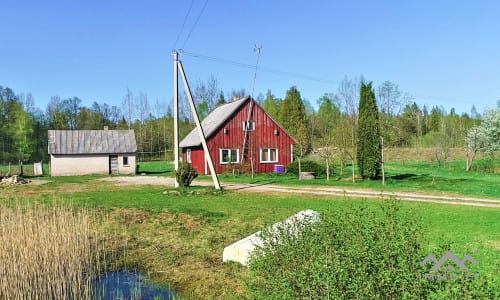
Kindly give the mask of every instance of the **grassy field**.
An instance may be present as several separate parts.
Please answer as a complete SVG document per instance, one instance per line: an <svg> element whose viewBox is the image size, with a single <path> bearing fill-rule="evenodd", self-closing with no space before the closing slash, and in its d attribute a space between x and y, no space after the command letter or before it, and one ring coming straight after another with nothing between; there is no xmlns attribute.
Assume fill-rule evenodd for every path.
<svg viewBox="0 0 500 300"><path fill-rule="evenodd" d="M172 285L184 297L197 299L216 298L244 298L248 296L243 282L248 274L247 269L236 264L222 264L222 251L224 247L254 232L304 209L313 209L323 213L353 205L374 206L384 200L350 199L315 196L271 194L256 194L232 192L218 192L208 188L190 188L177 191L159 186L116 186L108 182L96 181L102 177L83 176L77 177L45 178L51 183L41 185L33 185L0 187L0 201L10 203L15 199L22 199L30 203L48 203L57 199L68 205L83 208L104 215L115 239L114 243L121 243L123 261L116 262L116 267L136 268L148 274L155 280ZM480 274L500 282L500 266L498 260L500 253L500 211L496 209L419 203L401 202L401 208L421 218L427 242L424 246L437 256L443 255L438 248L444 245L461 258L467 253L472 254L480 264ZM283 180L283 178L263 175L258 180ZM286 180L287 184L300 184L296 182ZM167 174L160 167L156 172ZM490 183L485 189L496 188ZM240 176L234 180L244 180Z"/></svg>
<svg viewBox="0 0 500 300"><path fill-rule="evenodd" d="M298 180L297 176L286 174L256 174L254 178L246 174L235 176L228 174L222 174L219 179L223 182L262 184L302 185L315 186L333 186L355 188L366 188L387 191L408 191L468 195L472 196L500 198L500 173L487 173L475 171L466 172L464 169L465 161L453 161L440 168L435 163L427 162L413 162L405 163L391 162L386 164L386 185L383 186L381 180L361 180L357 178L353 184L351 174L351 166L345 168L343 175L339 175L339 169L335 168L335 174L327 181L325 176L320 176L313 180ZM210 180L209 176L199 176L198 180Z"/></svg>

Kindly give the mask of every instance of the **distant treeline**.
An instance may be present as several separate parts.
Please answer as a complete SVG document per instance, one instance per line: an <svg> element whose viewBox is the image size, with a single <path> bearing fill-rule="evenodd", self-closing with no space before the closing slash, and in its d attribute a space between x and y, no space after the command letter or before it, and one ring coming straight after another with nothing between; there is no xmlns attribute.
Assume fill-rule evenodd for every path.
<svg viewBox="0 0 500 300"><path fill-rule="evenodd" d="M17 94L10 88L0 86L0 164L21 161L29 162L47 160L47 129L94 130L103 129L105 125L110 129L135 129L139 153L171 153L173 146L173 124L171 108L164 102L157 100L152 104L145 93L135 94L127 90L120 107L94 101L90 107L82 105L82 100L77 97L63 99L57 96L52 97L45 110L36 107L33 96L29 93L25 94ZM306 140L305 150L335 148L338 160L350 160L354 154L359 94L359 83L362 79L350 79L346 77L340 84L336 93L329 93L317 100L317 109L300 96L298 88L292 87L284 98L275 97L269 90L266 95L259 94L256 99L272 117L284 126L297 139ZM466 133L470 128L479 124L481 115L472 107L471 114L463 113L458 115L453 108L448 112L442 107L421 107L407 94L399 90L397 84L387 81L376 89L381 132L386 147L440 147L444 149L463 146ZM217 80L212 76L205 82L198 82L193 90L194 98L202 119L218 105L247 94L244 89L234 90L225 94L220 90ZM181 114L181 137L187 134L192 127L192 120L184 97L182 97L180 110Z"/></svg>

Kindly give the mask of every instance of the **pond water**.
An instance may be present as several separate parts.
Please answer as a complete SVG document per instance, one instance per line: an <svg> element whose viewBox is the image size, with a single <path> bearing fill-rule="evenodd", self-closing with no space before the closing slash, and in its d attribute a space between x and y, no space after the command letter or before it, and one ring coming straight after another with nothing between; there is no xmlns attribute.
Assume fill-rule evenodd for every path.
<svg viewBox="0 0 500 300"><path fill-rule="evenodd" d="M144 300L168 300L173 299L177 295L167 287L156 284L148 280L148 277L142 273L130 271L120 271L118 272L109 272L102 275L94 282L94 290L96 293L93 299L106 300L114 300L118 299L129 300L135 300L139 299Z"/></svg>

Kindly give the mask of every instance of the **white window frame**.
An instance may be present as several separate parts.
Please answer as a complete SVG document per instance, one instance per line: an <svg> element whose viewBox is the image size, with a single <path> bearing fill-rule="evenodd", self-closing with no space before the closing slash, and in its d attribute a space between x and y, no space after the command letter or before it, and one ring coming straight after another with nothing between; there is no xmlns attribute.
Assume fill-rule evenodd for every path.
<svg viewBox="0 0 500 300"><path fill-rule="evenodd" d="M255 122L253 121L243 121L242 127L244 131L255 131Z"/></svg>
<svg viewBox="0 0 500 300"><path fill-rule="evenodd" d="M240 159L240 153L238 148L220 148L219 151L219 160L220 164L226 164L235 163L239 163ZM223 151L229 151L230 162L223 161ZM231 155L234 150L236 150L236 160L233 160L231 156Z"/></svg>
<svg viewBox="0 0 500 300"><path fill-rule="evenodd" d="M261 148L260 151L260 162L263 163L277 163L279 160L279 152L278 148ZM271 150L275 150L276 152L276 159L274 160L268 160L264 161L263 158L263 153L266 151L269 159L271 157L270 152L271 154Z"/></svg>
<svg viewBox="0 0 500 300"><path fill-rule="evenodd" d="M191 153L192 155L191 149L187 149L186 152L186 162L191 163L192 163L192 157Z"/></svg>

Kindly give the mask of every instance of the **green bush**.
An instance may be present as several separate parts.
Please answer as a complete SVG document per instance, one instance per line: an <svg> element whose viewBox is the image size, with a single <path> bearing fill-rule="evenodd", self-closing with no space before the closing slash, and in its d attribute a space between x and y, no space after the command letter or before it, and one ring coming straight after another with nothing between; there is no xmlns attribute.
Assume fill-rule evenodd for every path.
<svg viewBox="0 0 500 300"><path fill-rule="evenodd" d="M180 186L189 187L192 182L198 175L196 171L189 162L183 162L181 163L180 163L179 167L176 173L176 179Z"/></svg>
<svg viewBox="0 0 500 300"><path fill-rule="evenodd" d="M301 160L301 168L302 172L314 172L316 176L321 175L325 175L326 173L326 166L320 164L314 161L308 160ZM299 169L298 162L297 160L289 164L286 170L287 173L292 174L298 175Z"/></svg>
<svg viewBox="0 0 500 300"><path fill-rule="evenodd" d="M321 222L303 228L300 234L290 233L285 230L279 231L279 239L269 232L263 234L264 244L255 251L250 261L250 273L246 283L252 298L261 299L433 299L494 298L493 287L481 280L443 281L435 282L422 278L423 271L428 269L421 266L420 262L428 253L424 253L421 248L423 239L421 222L408 214L403 214L394 200L375 209L364 205L353 205L344 209L323 214Z"/></svg>

